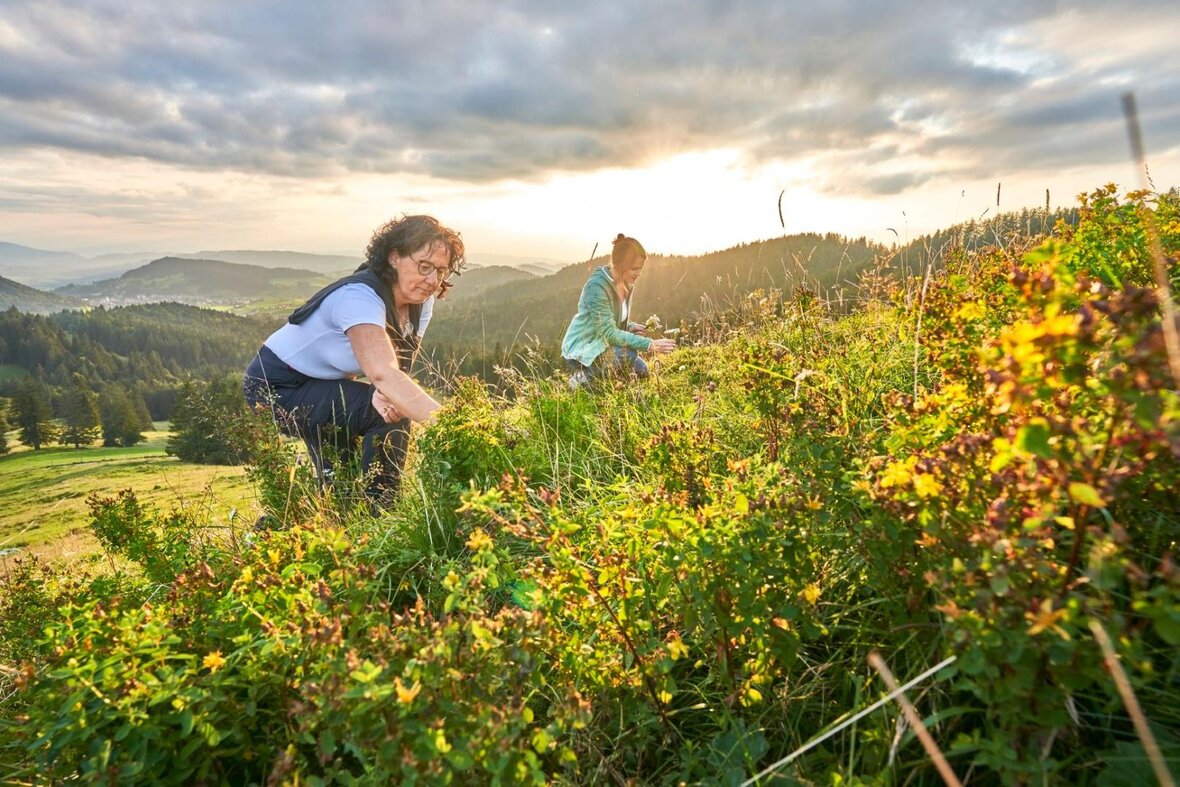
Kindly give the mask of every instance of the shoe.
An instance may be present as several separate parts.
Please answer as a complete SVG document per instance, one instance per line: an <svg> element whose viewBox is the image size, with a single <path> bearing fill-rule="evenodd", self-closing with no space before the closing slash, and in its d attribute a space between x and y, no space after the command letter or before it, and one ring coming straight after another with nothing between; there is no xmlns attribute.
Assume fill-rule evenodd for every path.
<svg viewBox="0 0 1180 787"><path fill-rule="evenodd" d="M577 371L570 376L568 382L571 390L575 390L589 383L590 380L588 374L584 371Z"/></svg>
<svg viewBox="0 0 1180 787"><path fill-rule="evenodd" d="M251 528L251 533L259 533L283 530L287 530L287 525L277 517L263 513L255 522Z"/></svg>

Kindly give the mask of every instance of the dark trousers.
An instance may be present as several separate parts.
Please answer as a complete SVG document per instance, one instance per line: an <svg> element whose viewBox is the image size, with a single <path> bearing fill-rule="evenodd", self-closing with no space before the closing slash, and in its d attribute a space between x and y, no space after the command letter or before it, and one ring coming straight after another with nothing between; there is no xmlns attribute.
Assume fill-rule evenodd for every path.
<svg viewBox="0 0 1180 787"><path fill-rule="evenodd" d="M321 483L330 483L334 471L325 453L325 448L333 448L337 462L348 463L354 460L359 443L361 469L369 478L365 493L374 501L387 500L397 491L406 456L410 423L408 418L388 424L372 405L373 386L353 380L326 380L309 377L295 370L281 360L264 345L248 366L243 381L245 399L250 405L262 404L271 408L282 433L303 438Z"/></svg>

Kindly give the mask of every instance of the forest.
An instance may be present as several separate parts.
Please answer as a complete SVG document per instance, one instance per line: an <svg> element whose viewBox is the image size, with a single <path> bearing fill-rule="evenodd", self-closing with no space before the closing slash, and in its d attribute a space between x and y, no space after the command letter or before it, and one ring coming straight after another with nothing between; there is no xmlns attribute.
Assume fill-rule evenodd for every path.
<svg viewBox="0 0 1180 787"><path fill-rule="evenodd" d="M90 526L104 557L81 571L22 559L8 570L0 598L0 781L183 784L531 783L588 784L940 784L950 775L967 784L1146 785L1180 770L1180 584L1175 558L1180 532L1180 348L1169 346L1170 289L1180 285L1180 195L1106 187L1084 195L1072 221L1013 228L976 244L951 232L936 258L836 241L819 278L801 247L777 247L782 279L754 279L719 308L646 302L683 326L680 349L660 361L649 380L572 391L538 353L496 370L494 387L471 375L447 379L441 417L418 434L405 489L395 506L372 514L357 492L365 479L344 477L322 489L267 419L246 413L230 428L273 527L206 521L188 511L155 509L128 491L92 496ZM586 270L565 274L575 291ZM906 688L893 692L882 665Z"/></svg>

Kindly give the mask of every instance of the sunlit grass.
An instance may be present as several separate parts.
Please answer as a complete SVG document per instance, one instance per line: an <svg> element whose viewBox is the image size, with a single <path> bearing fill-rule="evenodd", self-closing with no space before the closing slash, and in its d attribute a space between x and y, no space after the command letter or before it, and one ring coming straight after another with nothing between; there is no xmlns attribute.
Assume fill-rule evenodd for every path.
<svg viewBox="0 0 1180 787"><path fill-rule="evenodd" d="M27 548L37 552L54 551L53 543L68 536L72 545L70 552L81 551L85 545L98 546L84 529L88 520L87 498L93 494L111 496L121 489L133 489L142 502L166 510L176 507L194 507L202 513L201 520L211 523L226 522L234 509L244 517L255 515L255 495L242 467L198 465L182 462L164 453L167 422L156 422L156 429L145 433L146 442L131 447L93 448L51 447L36 451L14 444L11 454L0 458L0 550Z"/></svg>

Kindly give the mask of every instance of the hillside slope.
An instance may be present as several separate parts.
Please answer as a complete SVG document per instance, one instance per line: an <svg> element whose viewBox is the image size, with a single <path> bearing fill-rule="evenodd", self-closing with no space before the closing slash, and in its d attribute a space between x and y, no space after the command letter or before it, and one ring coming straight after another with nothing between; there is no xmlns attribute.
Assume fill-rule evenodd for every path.
<svg viewBox="0 0 1180 787"><path fill-rule="evenodd" d="M267 321L176 303L161 303L111 308L98 307L83 311L70 311L44 316L8 311L0 312L0 361L31 373L39 370L41 381L54 386L66 386L74 373L80 373L95 387L114 381L140 392L156 419L168 419L176 389L189 375L204 379L239 372L274 326ZM11 393L11 383L6 383L5 393Z"/></svg>
<svg viewBox="0 0 1180 787"><path fill-rule="evenodd" d="M789 292L798 287L827 290L851 287L858 277L886 252L881 246L831 235L799 235L742 245L701 256L683 257L651 256L637 286L633 301L634 317L641 322L653 313L659 315L665 325L674 326L683 320L728 309L753 290L778 288ZM554 360L565 327L576 311L580 292L593 267L609 262L604 257L587 264L568 266L549 276L492 287L477 297L439 304L423 350L438 361L454 361L465 374L489 371L492 364L505 364L534 337Z"/></svg>
<svg viewBox="0 0 1180 787"><path fill-rule="evenodd" d="M289 268L273 268L208 259L165 257L129 271L116 278L85 285L69 285L58 289L58 293L107 305L170 301L196 305L217 304L241 304L256 300L309 295L329 281L328 277L312 271Z"/></svg>
<svg viewBox="0 0 1180 787"><path fill-rule="evenodd" d="M1083 206L1078 226L1045 243L1020 241L960 258L952 275L934 272L922 297L911 279L862 291L853 311L805 292L751 294L718 330L692 336L645 381L618 380L572 392L561 378L516 375L503 395L472 379L457 380L435 422L421 432L400 499L373 513L344 466L326 493L263 421L253 426L254 478L278 530L257 532L145 507L129 494L96 501L94 531L108 550L136 569L94 579L22 565L0 596L0 761L10 782L60 781L552 784L942 784L942 779L867 660L876 653L899 679L953 772L979 784L1152 784L1152 770L1094 632L1106 631L1167 764L1180 755L1180 577L1173 560L1180 533L1180 385L1169 364L1142 217L1154 208L1166 255L1180 254L1180 199L1144 205L1099 190Z"/></svg>
<svg viewBox="0 0 1180 787"><path fill-rule="evenodd" d="M0 311L15 308L23 312L33 314L48 314L63 310L84 308L86 304L78 299L56 293L47 292L33 288L7 278L0 276Z"/></svg>

